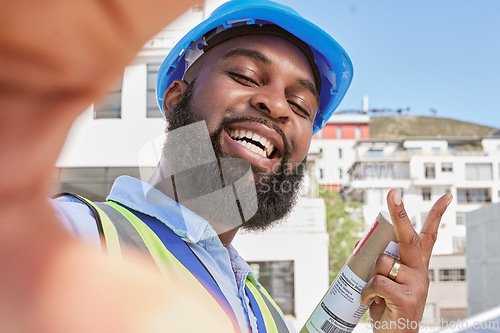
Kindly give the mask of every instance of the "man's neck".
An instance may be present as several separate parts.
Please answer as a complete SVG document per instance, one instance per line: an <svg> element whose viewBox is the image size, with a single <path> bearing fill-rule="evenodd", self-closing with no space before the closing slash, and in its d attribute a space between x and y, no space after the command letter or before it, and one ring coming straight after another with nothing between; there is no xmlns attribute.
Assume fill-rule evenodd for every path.
<svg viewBox="0 0 500 333"><path fill-rule="evenodd" d="M162 173L160 164L158 167L156 167L148 181L149 184L173 200L177 201L174 189L170 178L169 176L167 180ZM222 242L223 246L227 248L233 240L239 229L239 227L227 230L227 226L212 221L208 221L217 233L221 242ZM199 213L194 210L192 211L197 214Z"/></svg>

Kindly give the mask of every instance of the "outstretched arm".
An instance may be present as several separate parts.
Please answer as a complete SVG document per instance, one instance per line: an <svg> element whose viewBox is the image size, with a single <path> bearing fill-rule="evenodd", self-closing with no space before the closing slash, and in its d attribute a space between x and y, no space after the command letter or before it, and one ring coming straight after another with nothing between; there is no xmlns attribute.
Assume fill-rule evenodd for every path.
<svg viewBox="0 0 500 333"><path fill-rule="evenodd" d="M145 265L139 258L133 262L113 262L90 250L64 232L47 200L53 168L73 120L93 101L98 99L149 38L196 2L196 0L171 1L161 0L0 0L0 108L0 332L130 332L185 331L187 322L194 331L232 332L232 326L224 326L227 318L221 318L204 309L204 300L197 295L189 296L189 287L173 279L167 283L146 268L136 269Z"/></svg>

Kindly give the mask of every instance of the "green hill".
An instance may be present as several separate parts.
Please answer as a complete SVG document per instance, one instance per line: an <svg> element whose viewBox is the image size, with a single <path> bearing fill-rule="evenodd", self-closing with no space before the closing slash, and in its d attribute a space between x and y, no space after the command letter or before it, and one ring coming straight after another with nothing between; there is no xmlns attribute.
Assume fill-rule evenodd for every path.
<svg viewBox="0 0 500 333"><path fill-rule="evenodd" d="M401 139L412 136L429 137L441 136L444 137L463 137L478 136L480 137L489 135L495 128L446 118L411 116L385 116L383 117L371 117L370 122L370 137L374 139Z"/></svg>

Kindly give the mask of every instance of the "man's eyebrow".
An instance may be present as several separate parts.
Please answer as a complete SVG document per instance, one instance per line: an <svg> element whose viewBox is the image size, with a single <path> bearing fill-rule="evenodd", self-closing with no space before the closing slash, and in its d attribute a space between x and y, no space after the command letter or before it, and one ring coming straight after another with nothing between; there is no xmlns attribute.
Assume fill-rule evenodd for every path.
<svg viewBox="0 0 500 333"><path fill-rule="evenodd" d="M265 64L270 64L271 62L269 58L267 57L262 53L256 50L250 49L237 48L229 51L223 56L223 59L235 56L241 56L248 57L252 59L256 60Z"/></svg>
<svg viewBox="0 0 500 333"><path fill-rule="evenodd" d="M310 92L313 94L319 107L320 101L320 97L314 85L311 81L304 79L299 79L299 83Z"/></svg>

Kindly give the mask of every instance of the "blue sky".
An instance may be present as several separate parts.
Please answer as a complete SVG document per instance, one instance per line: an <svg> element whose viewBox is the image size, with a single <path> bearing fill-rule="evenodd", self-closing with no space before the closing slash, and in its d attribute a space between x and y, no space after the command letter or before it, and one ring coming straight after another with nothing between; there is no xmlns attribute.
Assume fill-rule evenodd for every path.
<svg viewBox="0 0 500 333"><path fill-rule="evenodd" d="M432 116L431 109L435 109L437 116L456 119L500 128L500 0L417 0L275 0L292 7L327 31L345 48L354 64L354 81L339 109L361 109L363 95L369 95L370 108L385 108L389 109L410 108L409 115Z"/></svg>

